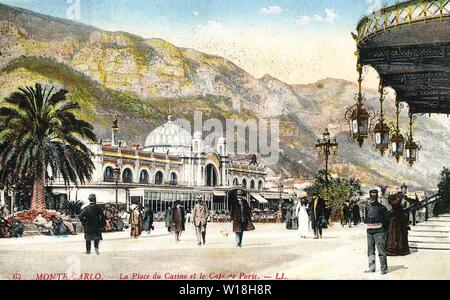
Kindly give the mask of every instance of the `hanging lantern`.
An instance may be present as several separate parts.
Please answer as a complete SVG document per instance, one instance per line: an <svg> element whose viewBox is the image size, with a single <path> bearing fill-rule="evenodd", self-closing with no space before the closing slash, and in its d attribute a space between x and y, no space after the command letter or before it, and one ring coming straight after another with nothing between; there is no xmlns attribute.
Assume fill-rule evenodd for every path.
<svg viewBox="0 0 450 300"><path fill-rule="evenodd" d="M409 130L410 130L408 138L405 145L405 159L409 164L412 167L415 162L417 161L418 157L418 152L420 149L420 145L414 141L413 136L412 130L412 126L414 121L414 117L411 111L410 110L409 119L410 117L409 126Z"/></svg>
<svg viewBox="0 0 450 300"><path fill-rule="evenodd" d="M351 107L347 110L345 118L349 122L350 132L350 136L353 140L358 142L359 146L362 147L364 140L368 138L369 136L370 120L373 119L372 115L363 103L365 99L362 93L362 66L358 63L357 69L359 74L358 82L359 86L358 94L356 96L356 104Z"/></svg>
<svg viewBox="0 0 450 300"><path fill-rule="evenodd" d="M390 131L389 126L385 123L384 116L383 107L384 97L385 93L381 82L379 89L380 95L380 115L377 122L374 127L373 132L375 143L375 148L380 152L383 157L385 152L389 147L390 138L389 140Z"/></svg>
<svg viewBox="0 0 450 300"><path fill-rule="evenodd" d="M397 118L396 125L394 128L390 143L391 145L391 156L392 156L399 162L401 157L403 156L405 147L405 140L403 136L400 132L399 123L399 118L400 112L402 105L398 102L396 102L396 114Z"/></svg>

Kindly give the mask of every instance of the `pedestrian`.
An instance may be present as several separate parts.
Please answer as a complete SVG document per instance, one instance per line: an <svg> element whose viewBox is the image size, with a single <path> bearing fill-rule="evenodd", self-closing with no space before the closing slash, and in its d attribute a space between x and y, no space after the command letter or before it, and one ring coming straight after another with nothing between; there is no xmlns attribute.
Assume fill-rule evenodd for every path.
<svg viewBox="0 0 450 300"><path fill-rule="evenodd" d="M231 199L231 219L233 223L233 232L235 232L236 242L236 246L240 248L242 245L243 235L244 231L251 231L255 229L251 219L251 210L249 205L247 201L244 197L244 191L239 188L236 192L236 199Z"/></svg>
<svg viewBox="0 0 450 300"><path fill-rule="evenodd" d="M171 206L168 206L166 209L164 217L165 225L168 230L168 232L171 232L172 222L172 211Z"/></svg>
<svg viewBox="0 0 450 300"><path fill-rule="evenodd" d="M141 235L143 227L143 220L142 213L139 206L137 204L133 203L130 207L130 212L129 223L131 227L130 235L136 239L137 238Z"/></svg>
<svg viewBox="0 0 450 300"><path fill-rule="evenodd" d="M203 196L197 196L197 203L194 207L193 211L192 212L193 223L195 228L197 239L198 246L205 245L206 241L206 233L207 221L209 216L209 212L208 208L204 203L202 197Z"/></svg>
<svg viewBox="0 0 450 300"><path fill-rule="evenodd" d="M289 202L286 206L285 211L285 216L286 228L287 230L291 230L292 228L292 212L291 205Z"/></svg>
<svg viewBox="0 0 450 300"><path fill-rule="evenodd" d="M106 224L104 214L102 208L96 204L96 197L95 193L88 196L90 203L86 208L84 208L79 217L80 220L84 228L84 234L86 242L86 254L90 254L92 241L94 241L94 246L96 254L99 255L99 244L102 239L102 231Z"/></svg>
<svg viewBox="0 0 450 300"><path fill-rule="evenodd" d="M176 233L175 234L175 239L177 242L180 241L181 232L185 230L185 212L184 208L181 204L181 203L180 199L175 202L175 206L172 210L172 219L171 217L172 222L172 226L171 231Z"/></svg>
<svg viewBox="0 0 450 300"><path fill-rule="evenodd" d="M404 212L402 208L401 203L402 194L400 193L390 197L389 201L392 209L389 213L390 222L389 227L387 233L386 252L388 256L402 256L410 254L408 239L408 219Z"/></svg>
<svg viewBox="0 0 450 300"><path fill-rule="evenodd" d="M307 200L306 198L302 198L297 205L296 212L297 217L298 215L298 227L299 233L301 238L306 238L309 236L310 232L310 222L307 207Z"/></svg>
<svg viewBox="0 0 450 300"><path fill-rule="evenodd" d="M144 230L148 233L146 234L150 234L153 229L153 222L154 216L153 211L148 203L145 205L144 216Z"/></svg>
<svg viewBox="0 0 450 300"><path fill-rule="evenodd" d="M357 226L361 221L360 208L356 201L354 201L352 207L352 217L354 226Z"/></svg>
<svg viewBox="0 0 450 300"><path fill-rule="evenodd" d="M376 272L376 263L375 248L377 248L381 267L381 274L385 275L388 271L388 268L386 252L386 232L389 225L389 221L388 212L385 206L378 202L378 190L372 190L369 192L370 196L369 203L367 204L365 213L367 225L368 256L369 262L369 267L366 273L372 272Z"/></svg>
<svg viewBox="0 0 450 300"><path fill-rule="evenodd" d="M322 237L322 224L324 221L324 215L325 201L319 196L313 196L313 199L310 203L310 207L309 207L311 223L314 231L314 239L321 239Z"/></svg>

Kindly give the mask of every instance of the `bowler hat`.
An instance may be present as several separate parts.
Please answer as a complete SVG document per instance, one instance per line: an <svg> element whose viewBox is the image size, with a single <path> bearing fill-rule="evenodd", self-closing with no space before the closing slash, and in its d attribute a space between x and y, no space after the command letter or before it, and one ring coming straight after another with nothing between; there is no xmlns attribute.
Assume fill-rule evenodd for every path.
<svg viewBox="0 0 450 300"><path fill-rule="evenodd" d="M371 195L378 195L379 191L378 193L378 190L374 189L375 190L372 190L368 193Z"/></svg>
<svg viewBox="0 0 450 300"><path fill-rule="evenodd" d="M90 194L88 198L88 200L92 201L90 202L95 202L96 200L96 195L94 194Z"/></svg>

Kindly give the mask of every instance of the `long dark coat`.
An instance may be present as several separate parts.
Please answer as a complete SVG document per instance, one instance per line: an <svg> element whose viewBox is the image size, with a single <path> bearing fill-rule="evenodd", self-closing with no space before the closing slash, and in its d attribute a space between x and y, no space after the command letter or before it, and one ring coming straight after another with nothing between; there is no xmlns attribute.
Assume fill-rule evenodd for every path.
<svg viewBox="0 0 450 300"><path fill-rule="evenodd" d="M184 231L185 229L185 211L183 207L181 205L179 208L175 207L172 208L172 224L171 231L177 232Z"/></svg>
<svg viewBox="0 0 450 300"><path fill-rule="evenodd" d="M79 217L80 220L84 228L85 239L89 241L96 240L102 240L102 232L106 224L106 222L102 208L99 205L90 203L90 205L83 209Z"/></svg>
<svg viewBox="0 0 450 300"><path fill-rule="evenodd" d="M401 256L410 254L408 239L408 220L403 211L402 206L393 204L392 209L389 214L390 221L388 229L386 247L387 255L392 256Z"/></svg>
<svg viewBox="0 0 450 300"><path fill-rule="evenodd" d="M239 204L239 201L237 199L232 201L232 203L230 213L231 218L233 222L233 232L250 231L255 230L255 228L252 222L251 217L251 210L249 205L247 201L246 200L242 200L244 216L243 228L241 230L241 208Z"/></svg>
<svg viewBox="0 0 450 300"><path fill-rule="evenodd" d="M146 208L144 212L144 230L147 231L150 229L153 224L153 219L154 217L153 212L150 208Z"/></svg>
<svg viewBox="0 0 450 300"><path fill-rule="evenodd" d="M324 218L325 208L325 202L323 199L319 198L315 210L314 207L314 200L311 200L310 204L309 205L309 212L311 221L313 225L316 224L316 221L320 221L323 216Z"/></svg>

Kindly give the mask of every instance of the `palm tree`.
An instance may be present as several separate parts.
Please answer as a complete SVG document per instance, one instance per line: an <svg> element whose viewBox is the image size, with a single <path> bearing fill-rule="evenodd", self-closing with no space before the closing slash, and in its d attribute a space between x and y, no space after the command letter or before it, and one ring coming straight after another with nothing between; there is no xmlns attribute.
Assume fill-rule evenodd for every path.
<svg viewBox="0 0 450 300"><path fill-rule="evenodd" d="M46 209L45 192L47 170L51 168L52 174L60 174L67 186L71 182L77 185L91 179L94 167L91 158L93 154L84 143L96 141L96 136L93 132L93 126L75 116L74 111L80 109L79 104L66 99L67 90L61 90L54 92L54 87L47 89L36 83L35 87L20 88L4 100L0 105L0 184L10 185L12 181L25 181L31 178L32 182L32 196L30 210L42 210Z"/></svg>

